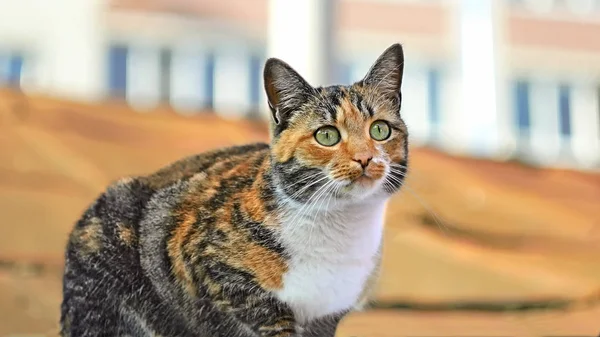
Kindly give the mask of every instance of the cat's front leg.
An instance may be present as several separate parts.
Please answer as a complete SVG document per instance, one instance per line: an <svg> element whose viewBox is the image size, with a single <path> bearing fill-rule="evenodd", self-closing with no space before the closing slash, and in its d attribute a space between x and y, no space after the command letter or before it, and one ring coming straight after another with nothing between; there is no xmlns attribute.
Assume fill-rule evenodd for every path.
<svg viewBox="0 0 600 337"><path fill-rule="evenodd" d="M296 327L295 320L287 317L280 317L272 322L269 322L258 327L258 332L261 337L301 337L301 335Z"/></svg>
<svg viewBox="0 0 600 337"><path fill-rule="evenodd" d="M324 317L316 319L307 324L304 328L303 332L302 337L334 337L338 326L340 321L344 318L348 311L343 312Z"/></svg>
<svg viewBox="0 0 600 337"><path fill-rule="evenodd" d="M303 336L292 311L290 307L283 303L273 298L262 298L259 300L256 298L249 300L244 309L237 311L238 317L247 323L260 337L301 337Z"/></svg>

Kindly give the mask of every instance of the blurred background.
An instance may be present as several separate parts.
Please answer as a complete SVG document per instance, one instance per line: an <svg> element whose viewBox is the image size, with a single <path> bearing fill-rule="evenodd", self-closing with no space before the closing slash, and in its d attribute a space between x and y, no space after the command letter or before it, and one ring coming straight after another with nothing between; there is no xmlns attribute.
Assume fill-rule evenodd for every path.
<svg viewBox="0 0 600 337"><path fill-rule="evenodd" d="M64 247L68 232L87 205L112 181L122 176L147 174L179 158L218 147L268 140L268 116L262 82L262 66L269 56L285 60L315 86L359 81L374 61L391 43L402 42L405 52L402 113L408 125L412 142L412 168L404 191L392 200L388 209L383 273L373 310L348 316L339 328L338 336L485 336L597 335L600 331L600 35L600 0L21 0L0 0L0 336L49 336L57 335Z"/></svg>

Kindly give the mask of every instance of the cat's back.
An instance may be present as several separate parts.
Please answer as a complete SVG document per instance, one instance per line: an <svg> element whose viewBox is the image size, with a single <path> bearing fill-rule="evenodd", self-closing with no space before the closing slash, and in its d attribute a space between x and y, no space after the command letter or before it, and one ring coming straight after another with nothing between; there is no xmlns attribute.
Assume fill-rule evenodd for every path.
<svg viewBox="0 0 600 337"><path fill-rule="evenodd" d="M98 196L78 220L69 237L68 251L80 256L109 250L116 252L137 247L140 234L140 222L145 218L154 216L150 212L162 205L180 203L190 199L200 202L204 199L209 202L211 198L202 198L212 194L230 192L252 183L257 172L268 158L269 146L263 143L258 143L215 150L187 157L173 163L147 176L123 178L109 185L103 193Z"/></svg>
<svg viewBox="0 0 600 337"><path fill-rule="evenodd" d="M137 293L144 297L134 301L145 301L144 307L162 307L165 312L170 311L161 304L169 294L169 286L165 286L172 268L178 269L177 258L173 263L165 260L165 255L172 255L179 247L172 247L180 241L178 235L168 242L172 233L178 233L187 228L184 219L188 219L199 211L208 214L214 209L221 208L238 193L248 189L255 181L257 174L268 167L269 145L260 143L219 149L184 158L146 176L121 179L109 185L91 204L79 218L69 235L67 246L63 285L63 299L61 320L64 331L68 331L71 320L83 320L77 317L92 307L105 307L104 320L110 321L112 316L121 317L128 306L121 299L128 298L133 299ZM175 331L177 320L173 317ZM116 308L113 312L105 308Z"/></svg>
<svg viewBox="0 0 600 337"><path fill-rule="evenodd" d="M203 177L216 181L220 181L224 178L223 174L236 169L246 169L247 174L252 174L269 154L269 145L264 143L253 144L223 148L202 153L179 160L147 176L140 178L140 181L148 186L155 191L163 189L177 183L186 182L195 177L199 174Z"/></svg>
<svg viewBox="0 0 600 337"><path fill-rule="evenodd" d="M147 176L127 178L123 178L109 185L92 203L78 220L69 235L66 254L66 280L83 272L73 270L74 259L80 267L112 270L119 269L138 270L140 260L139 251L140 239L145 233L142 223L162 220L162 216L172 213L173 208L188 202L187 209L191 211L190 201L198 203L211 201L215 195L230 192L244 184L251 184L258 167L267 157L269 149L268 144L253 144L233 147L207 152L181 159Z"/></svg>

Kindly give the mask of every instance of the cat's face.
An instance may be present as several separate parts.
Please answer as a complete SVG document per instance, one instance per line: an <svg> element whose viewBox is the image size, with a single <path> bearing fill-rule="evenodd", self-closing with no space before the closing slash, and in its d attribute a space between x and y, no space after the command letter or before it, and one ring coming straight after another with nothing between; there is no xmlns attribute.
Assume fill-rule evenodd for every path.
<svg viewBox="0 0 600 337"><path fill-rule="evenodd" d="M273 126L272 153L274 172L280 189L287 197L299 202L322 203L356 201L371 196L387 197L399 189L406 172L407 158L407 129L400 115L400 90L403 68L403 54L401 46L397 44L387 49L375 63L364 79L350 86L333 86L322 88L314 88L304 81L290 66L279 60L272 59L267 62L265 69L265 86L273 114Z"/></svg>

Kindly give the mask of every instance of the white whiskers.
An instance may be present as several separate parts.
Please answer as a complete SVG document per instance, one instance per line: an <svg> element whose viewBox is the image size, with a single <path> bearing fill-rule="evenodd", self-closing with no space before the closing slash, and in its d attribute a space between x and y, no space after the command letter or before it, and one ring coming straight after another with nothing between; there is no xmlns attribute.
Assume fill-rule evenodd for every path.
<svg viewBox="0 0 600 337"><path fill-rule="evenodd" d="M390 174L386 177L392 180L400 186L408 191L424 208L428 212L432 215L436 224L440 229L445 236L448 232L448 227L444 225L439 215L426 203L423 200L405 181L401 181L396 177ZM408 175L404 172L395 168L394 166L401 167L405 169L408 167L399 164L390 165L390 172L401 176L405 179ZM388 186L393 188L389 182Z"/></svg>

